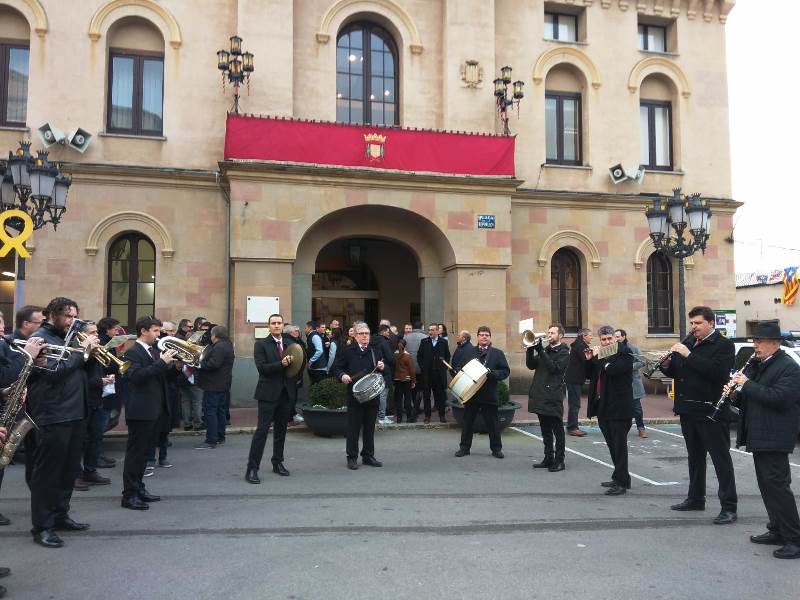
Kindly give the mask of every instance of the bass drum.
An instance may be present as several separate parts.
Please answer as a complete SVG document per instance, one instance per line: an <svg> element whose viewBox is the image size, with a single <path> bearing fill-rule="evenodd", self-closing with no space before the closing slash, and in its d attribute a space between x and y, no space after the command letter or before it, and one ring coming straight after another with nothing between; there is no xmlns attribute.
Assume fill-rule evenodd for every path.
<svg viewBox="0 0 800 600"><path fill-rule="evenodd" d="M367 402L379 396L386 386L385 381L382 375L377 373L371 373L361 378L353 385L352 390L353 395L356 400L361 403Z"/></svg>
<svg viewBox="0 0 800 600"><path fill-rule="evenodd" d="M464 404L470 400L482 387L486 382L489 371L478 359L472 359L453 377L448 386L449 390L460 403Z"/></svg>

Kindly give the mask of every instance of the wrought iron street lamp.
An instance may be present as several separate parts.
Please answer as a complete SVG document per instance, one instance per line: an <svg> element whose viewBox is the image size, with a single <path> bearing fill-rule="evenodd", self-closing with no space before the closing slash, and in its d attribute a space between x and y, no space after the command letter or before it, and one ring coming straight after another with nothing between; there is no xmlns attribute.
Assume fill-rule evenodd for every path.
<svg viewBox="0 0 800 600"><path fill-rule="evenodd" d="M50 223L56 230L66 209L66 202L68 190L71 184L70 178L62 173L57 165L49 162L47 150L38 151L35 159L30 152L31 142L21 141L20 146L14 153L10 151L8 161L0 161L0 210L5 211L14 209L21 210L30 216L35 229L40 229ZM18 218L10 218L5 221L6 225L18 231L22 231L22 220Z"/></svg>
<svg viewBox="0 0 800 600"><path fill-rule="evenodd" d="M512 83L511 78L512 68L508 66L501 67L501 76L493 80L494 86L494 95L496 99L496 108L504 127L503 135L510 135L510 131L508 123L508 108L516 105L519 111L519 104L524 95L523 90L524 82L517 80ZM511 93L511 97L509 97L509 84L513 85Z"/></svg>
<svg viewBox="0 0 800 600"><path fill-rule="evenodd" d="M218 68L222 73L223 92L226 80L233 84L234 90L234 97L233 112L239 115L239 87L243 81L247 83L249 95L249 81L250 75L254 70L254 63L253 65L254 54L247 52L242 52L242 38L235 35L230 37L230 51L222 49L217 52Z"/></svg>
<svg viewBox="0 0 800 600"><path fill-rule="evenodd" d="M678 260L679 276L679 319L681 340L686 336L685 269L684 260L699 250L704 254L710 235L710 221L712 214L707 201L701 198L701 194L681 195L681 188L674 188L672 197L668 199L661 197L655 198L652 205L645 212L648 222L651 238L656 249Z"/></svg>

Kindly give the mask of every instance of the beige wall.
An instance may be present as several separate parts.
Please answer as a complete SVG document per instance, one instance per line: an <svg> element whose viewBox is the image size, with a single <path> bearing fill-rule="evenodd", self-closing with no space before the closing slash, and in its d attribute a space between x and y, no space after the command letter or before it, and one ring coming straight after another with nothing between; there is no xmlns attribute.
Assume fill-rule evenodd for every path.
<svg viewBox="0 0 800 600"><path fill-rule="evenodd" d="M746 335L746 322L751 321L779 319L781 331L800 331L800 304L788 305L774 302L776 298L780 299L783 295L783 283L773 285L764 285L736 288L736 295L737 326L739 335ZM746 300L749 304L745 305Z"/></svg>

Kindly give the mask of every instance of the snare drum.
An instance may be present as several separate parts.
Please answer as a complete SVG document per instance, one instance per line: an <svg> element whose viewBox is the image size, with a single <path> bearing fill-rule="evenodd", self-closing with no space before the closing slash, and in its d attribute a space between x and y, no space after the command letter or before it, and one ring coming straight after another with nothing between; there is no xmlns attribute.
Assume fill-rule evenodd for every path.
<svg viewBox="0 0 800 600"><path fill-rule="evenodd" d="M386 386L385 381L382 375L378 373L372 373L363 377L353 384L352 391L354 397L358 402L363 403L367 402L379 396Z"/></svg>
<svg viewBox="0 0 800 600"><path fill-rule="evenodd" d="M485 384L489 370L477 359L472 359L457 373L449 383L448 387L451 392L462 405L468 402L482 387Z"/></svg>

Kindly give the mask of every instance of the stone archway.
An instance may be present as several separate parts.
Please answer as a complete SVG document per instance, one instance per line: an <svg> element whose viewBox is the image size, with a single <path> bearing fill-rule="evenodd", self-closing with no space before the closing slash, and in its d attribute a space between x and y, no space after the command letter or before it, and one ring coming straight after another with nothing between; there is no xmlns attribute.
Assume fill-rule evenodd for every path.
<svg viewBox="0 0 800 600"><path fill-rule="evenodd" d="M450 243L441 231L433 223L413 212L395 207L361 205L341 209L324 216L308 229L298 245L292 275L292 319L298 323L304 323L313 317L313 280L318 258L325 247L337 240L370 239L394 243L403 254L410 254L416 262L416 275L419 288L420 315L422 320L443 322L454 309L456 299L449 297L456 291L448 291L445 282L445 269L455 264L455 255ZM392 271L391 252L387 258L383 258L376 269ZM378 273L379 278L386 273Z"/></svg>

